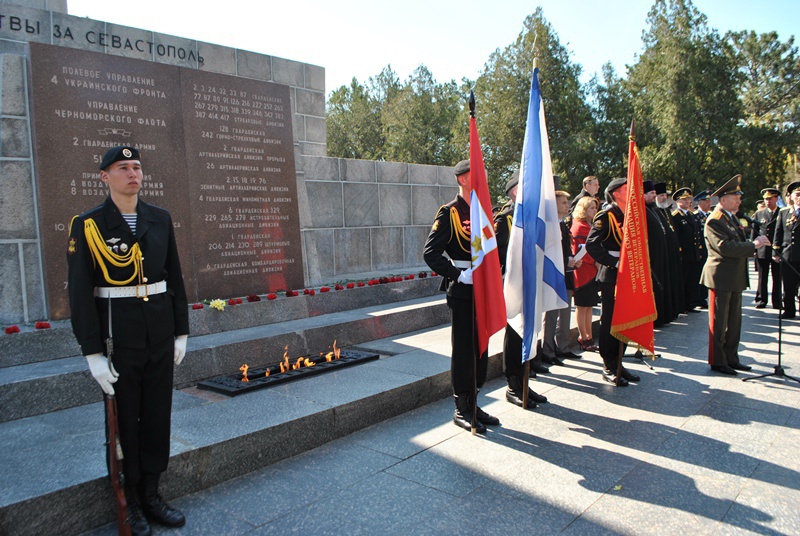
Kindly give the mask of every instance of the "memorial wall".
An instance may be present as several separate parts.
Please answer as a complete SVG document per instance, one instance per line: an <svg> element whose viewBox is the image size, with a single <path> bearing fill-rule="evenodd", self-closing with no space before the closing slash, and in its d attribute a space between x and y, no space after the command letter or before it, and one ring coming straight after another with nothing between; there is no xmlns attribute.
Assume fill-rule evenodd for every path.
<svg viewBox="0 0 800 536"><path fill-rule="evenodd" d="M31 1L25 6L0 1L0 323L66 318L66 240L71 217L101 203L107 193L96 166L108 147L127 143L141 149L144 177L141 198L169 209L172 213L190 300L236 297L327 283L372 272L400 273L422 267L422 245L437 208L456 194L451 168L331 158L326 157L324 69L318 66L48 11L47 0Z"/></svg>

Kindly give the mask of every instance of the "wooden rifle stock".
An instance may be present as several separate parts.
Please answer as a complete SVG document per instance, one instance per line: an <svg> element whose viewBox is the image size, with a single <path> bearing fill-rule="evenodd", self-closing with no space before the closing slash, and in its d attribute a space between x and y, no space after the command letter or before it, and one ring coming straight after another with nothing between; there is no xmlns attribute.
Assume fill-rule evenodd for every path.
<svg viewBox="0 0 800 536"><path fill-rule="evenodd" d="M113 395L105 395L107 447L107 459L110 476L115 495L116 503L118 532L119 536L131 536L131 528L128 519L128 507L124 489L125 483L123 468L123 454L119 437L119 430L116 399Z"/></svg>

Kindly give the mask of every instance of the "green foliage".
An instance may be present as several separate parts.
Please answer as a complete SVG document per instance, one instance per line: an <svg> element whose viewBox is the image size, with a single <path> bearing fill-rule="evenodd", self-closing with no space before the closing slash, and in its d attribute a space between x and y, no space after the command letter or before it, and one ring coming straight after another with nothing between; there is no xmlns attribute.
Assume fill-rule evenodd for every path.
<svg viewBox="0 0 800 536"><path fill-rule="evenodd" d="M525 19L523 29L513 44L492 53L475 85L477 104L476 114L493 198L502 197L504 184L520 163L531 83L534 56L540 71L540 85L545 111L554 172L560 176L560 188L579 192L582 179L590 172L587 156L591 153L591 112L579 80L582 67L570 61L570 53L560 42L552 26L545 19L541 7Z"/></svg>
<svg viewBox="0 0 800 536"><path fill-rule="evenodd" d="M534 56L539 69L554 172L560 176L560 187L576 194L585 175L597 175L602 183L627 173L627 141L632 119L646 179L666 182L670 188L689 186L697 190L717 186L738 172L744 176L745 205L752 209L760 189L799 179L797 156L800 151L800 55L792 37L782 43L775 32L758 35L750 30L720 36L689 0L654 0L642 38L643 48L623 77L608 64L584 87L580 82L581 66L572 62L569 53L539 7L525 19L522 30L512 43L491 53L477 81L436 83L432 73L422 65L403 83L389 67L363 85L356 80L331 92L328 104L328 152L331 156L448 165L467 157L469 132L466 101L470 88L476 92L476 114L493 200L504 197L503 185L520 163Z"/></svg>

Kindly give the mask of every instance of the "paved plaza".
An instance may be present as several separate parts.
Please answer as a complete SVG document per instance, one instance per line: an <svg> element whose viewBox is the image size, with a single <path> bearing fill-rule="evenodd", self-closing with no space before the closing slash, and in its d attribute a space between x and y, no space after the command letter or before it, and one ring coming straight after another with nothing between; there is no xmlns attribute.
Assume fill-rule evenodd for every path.
<svg viewBox="0 0 800 536"><path fill-rule="evenodd" d="M590 353L532 381L532 387L551 401L532 411L524 411L504 401L505 382L500 378L487 383L480 396L482 407L502 420L483 437L475 437L451 424L453 401L443 400L388 420L289 459L174 501L187 514L187 526L176 531L154 526L156 534L382 534L745 534L800 534L800 384L778 377L746 382L741 378L771 372L777 361L778 311L752 308L753 291L745 295L741 360L754 369L735 378L710 372L707 362L707 312L685 315L655 334L660 358L652 362L653 371L629 358L625 365L643 377L640 384L617 389L601 381L599 355ZM388 351L449 353L449 328L445 326L374 343ZM789 374L800 376L800 322L785 321L783 335L783 362ZM89 534L115 534L115 527L108 525Z"/></svg>

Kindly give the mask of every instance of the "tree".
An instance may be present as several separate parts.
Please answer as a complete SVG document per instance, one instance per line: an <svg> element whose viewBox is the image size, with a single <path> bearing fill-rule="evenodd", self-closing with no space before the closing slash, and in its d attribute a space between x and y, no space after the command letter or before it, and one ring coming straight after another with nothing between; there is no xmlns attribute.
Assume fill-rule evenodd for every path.
<svg viewBox="0 0 800 536"><path fill-rule="evenodd" d="M554 172L560 176L560 188L579 191L582 178L589 173L591 167L588 163L592 154L591 129L592 118L579 78L582 67L570 61L570 53L561 43L551 25L545 20L542 9L538 7L534 13L526 18L523 29L515 41L504 49L492 53L475 85L477 105L476 114L483 144L492 197L496 198L504 196L503 186L513 171L519 167L525 128L534 55L540 69L540 85L544 103Z"/></svg>
<svg viewBox="0 0 800 536"><path fill-rule="evenodd" d="M613 178L627 176L627 146L630 123L634 118L634 111L631 97L624 84L624 80L616 74L610 62L602 67L603 85L594 76L589 85L589 92L593 97L594 105L592 109L593 123L592 139L594 150L594 160L595 166L589 165L589 173L601 177Z"/></svg>
<svg viewBox="0 0 800 536"><path fill-rule="evenodd" d="M370 95L369 91L353 77L350 86L342 86L332 92L328 100L326 121L327 129L327 150L329 155L346 158L367 159L379 159L381 146L385 145L380 122L380 111L381 103Z"/></svg>
<svg viewBox="0 0 800 536"><path fill-rule="evenodd" d="M743 115L737 94L733 67L718 33L707 26L705 17L687 0L657 0L648 15L649 30L643 35L644 49L637 63L631 67L626 85L632 96L637 124L637 142L641 150L643 170L648 178L654 181L663 181L674 186L689 186L698 189L719 184L736 172L736 166L727 158L736 144L736 125Z"/></svg>
<svg viewBox="0 0 800 536"><path fill-rule="evenodd" d="M800 144L800 58L792 36L785 44L779 41L777 33L773 32L757 35L753 30L727 34L728 53L737 71L738 89L744 109L744 123L740 128L740 143L737 151L744 176L758 178L767 186L776 186L797 179L797 171L788 165L797 155Z"/></svg>

